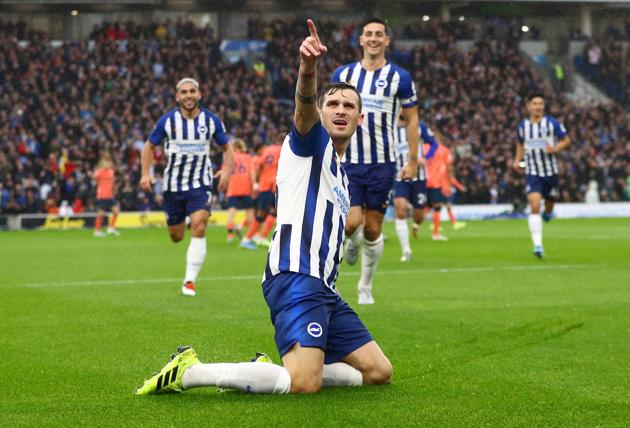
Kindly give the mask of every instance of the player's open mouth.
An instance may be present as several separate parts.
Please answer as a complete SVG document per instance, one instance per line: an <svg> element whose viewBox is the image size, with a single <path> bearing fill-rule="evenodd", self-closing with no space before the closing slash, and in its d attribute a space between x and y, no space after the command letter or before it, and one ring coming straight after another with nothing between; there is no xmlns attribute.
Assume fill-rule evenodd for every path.
<svg viewBox="0 0 630 428"><path fill-rule="evenodd" d="M343 127L347 126L347 121L340 119L336 119L338 120L333 120L333 124L337 126Z"/></svg>

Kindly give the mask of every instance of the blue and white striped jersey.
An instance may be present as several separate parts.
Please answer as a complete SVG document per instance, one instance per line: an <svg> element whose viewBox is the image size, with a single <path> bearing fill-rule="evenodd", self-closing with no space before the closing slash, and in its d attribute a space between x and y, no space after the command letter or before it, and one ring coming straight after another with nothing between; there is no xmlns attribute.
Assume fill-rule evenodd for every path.
<svg viewBox="0 0 630 428"><path fill-rule="evenodd" d="M228 143L225 127L219 118L208 110L201 108L198 116L193 119L184 119L178 107L163 115L158 121L148 139L153 145L164 144L167 163L164 173L164 192L178 192L201 188L210 188L212 184L212 168L210 158L210 142L213 137L220 146Z"/></svg>
<svg viewBox="0 0 630 428"><path fill-rule="evenodd" d="M334 291L340 263L343 255L342 248L346 219L350 206L350 199L348 189L348 179L328 133L318 121L306 136L300 136L294 128L285 138L280 155L277 176L277 225L272 239L263 281L281 272L294 272L308 275L318 278L329 288Z"/></svg>
<svg viewBox="0 0 630 428"><path fill-rule="evenodd" d="M558 168L555 154L550 154L545 152L545 147L550 146L555 147L556 143L567 135L567 131L563 124L551 116L546 115L537 123L533 123L528 119L522 120L518 126L518 136L520 143L524 145L524 154L526 174L531 175L545 177L553 176L558 174Z"/></svg>
<svg viewBox="0 0 630 428"><path fill-rule="evenodd" d="M345 155L345 161L354 164L392 163L396 161L396 148L395 131L400 109L415 107L418 103L415 88L409 72L396 65L388 62L384 67L374 71L368 71L363 68L361 62L358 62L342 66L334 72L332 78L332 82L346 82L356 87L361 96L365 118L362 126L358 128L352 139Z"/></svg>
<svg viewBox="0 0 630 428"><path fill-rule="evenodd" d="M401 181L400 176L402 168L408 163L409 148L405 126L399 126L397 129L397 168L398 172L396 181ZM438 147L438 144L431 129L424 122L420 122L419 128L420 138L419 150L418 151L419 158L424 158L423 144L429 144L430 148L426 157L428 159L432 158ZM427 172L425 166L419 164L418 169L418 176L411 181L427 179Z"/></svg>

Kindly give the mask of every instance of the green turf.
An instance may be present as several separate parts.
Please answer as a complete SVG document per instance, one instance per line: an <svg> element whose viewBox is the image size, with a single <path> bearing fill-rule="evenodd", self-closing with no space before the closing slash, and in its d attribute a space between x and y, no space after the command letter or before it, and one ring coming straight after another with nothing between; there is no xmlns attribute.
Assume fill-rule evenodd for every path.
<svg viewBox="0 0 630 428"><path fill-rule="evenodd" d="M179 344L192 344L204 361L244 361L258 351L268 352L277 360L272 328L260 288L265 251L250 252L225 243L223 229L209 229L207 258L198 284L199 294L195 299L177 296L187 244L171 245L164 229L123 231L123 237L93 238L90 231L0 232L0 368L0 425L7 426L297 426L499 425L504 426L627 426L630 422L630 219L590 220L555 220L545 227L545 260L534 259L525 221L473 222L457 233L443 226L451 241L433 243L425 237L413 242L414 260L407 264L399 263L400 250L391 224L385 228L389 237L374 285L375 306L355 306L358 267L342 266L339 284L342 295L354 306L394 365L394 380L391 386L329 389L313 396L259 396L236 393L217 394L212 388L189 391L181 395L137 397L132 393L145 377L161 367Z"/></svg>

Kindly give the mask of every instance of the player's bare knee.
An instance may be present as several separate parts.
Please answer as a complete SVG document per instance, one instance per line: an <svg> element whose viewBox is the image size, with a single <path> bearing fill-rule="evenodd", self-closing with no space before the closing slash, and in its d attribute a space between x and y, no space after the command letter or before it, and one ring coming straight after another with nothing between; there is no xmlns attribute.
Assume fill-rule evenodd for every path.
<svg viewBox="0 0 630 428"><path fill-rule="evenodd" d="M367 241L374 241L378 239L381 234L382 230L382 228L380 224L376 224L370 223L372 224L366 224L364 227L364 236Z"/></svg>
<svg viewBox="0 0 630 428"><path fill-rule="evenodd" d="M173 243L177 243L183 240L183 234L174 233L170 233L172 234L169 234L170 238Z"/></svg>
<svg viewBox="0 0 630 428"><path fill-rule="evenodd" d="M358 227L358 225L356 225L346 224L345 230L345 234L346 236L350 236L354 234L356 231Z"/></svg>
<svg viewBox="0 0 630 428"><path fill-rule="evenodd" d="M206 224L204 223L198 223L200 224L196 224L191 227L191 235L196 238L201 238L205 237Z"/></svg>
<svg viewBox="0 0 630 428"><path fill-rule="evenodd" d="M292 375L291 382L291 393L307 394L316 393L321 389L321 385L322 381L314 376L306 377L302 376L295 376L295 379Z"/></svg>
<svg viewBox="0 0 630 428"><path fill-rule="evenodd" d="M386 359L384 360L369 366L363 373L364 383L376 385L381 384L390 384L393 372L393 368L389 360Z"/></svg>

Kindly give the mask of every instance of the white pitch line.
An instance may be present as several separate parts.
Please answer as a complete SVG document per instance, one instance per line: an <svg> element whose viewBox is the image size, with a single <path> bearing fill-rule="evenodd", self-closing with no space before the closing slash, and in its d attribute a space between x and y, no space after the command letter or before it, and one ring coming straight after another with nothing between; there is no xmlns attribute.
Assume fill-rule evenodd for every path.
<svg viewBox="0 0 630 428"><path fill-rule="evenodd" d="M494 267L490 266L453 268L419 269L406 269L384 270L376 271L375 274L379 276L384 275L417 274L431 274L436 273L440 274L459 273L484 272L519 271L538 270L569 269L577 269L589 267L589 265L556 264L558 265L528 265L498 266ZM120 285L139 285L144 284L167 283L181 281L181 278L144 278L144 279L75 281L40 283L29 283L16 286L19 288L39 288L73 286L97 286ZM199 281L228 281L251 280L262 280L262 274L257 275L248 275L216 276L199 278ZM354 271L342 273L343 276L359 276L361 272Z"/></svg>

